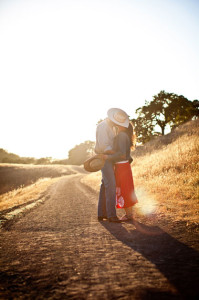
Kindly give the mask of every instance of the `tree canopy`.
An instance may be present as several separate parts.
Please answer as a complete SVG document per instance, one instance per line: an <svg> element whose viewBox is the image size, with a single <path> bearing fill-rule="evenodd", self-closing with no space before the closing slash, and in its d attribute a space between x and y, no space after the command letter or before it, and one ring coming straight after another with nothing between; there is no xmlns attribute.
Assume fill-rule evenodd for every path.
<svg viewBox="0 0 199 300"><path fill-rule="evenodd" d="M84 161L89 158L94 151L95 142L89 141L85 141L85 142L75 146L75 147L68 152L68 164L72 164L79 165L83 164Z"/></svg>
<svg viewBox="0 0 199 300"><path fill-rule="evenodd" d="M152 102L145 101L145 106L141 107L136 110L137 118L132 120L134 124L138 140L143 143L149 141L153 136L165 134L165 129L168 128L171 130L176 127L199 115L199 101L197 100L191 101L183 96L172 93L168 93L164 91L160 91L160 93L154 96Z"/></svg>

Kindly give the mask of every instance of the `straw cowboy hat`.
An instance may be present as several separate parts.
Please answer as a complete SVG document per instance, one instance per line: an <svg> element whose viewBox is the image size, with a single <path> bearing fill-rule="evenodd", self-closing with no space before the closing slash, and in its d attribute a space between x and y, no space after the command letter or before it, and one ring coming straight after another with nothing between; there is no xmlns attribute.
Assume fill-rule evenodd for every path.
<svg viewBox="0 0 199 300"><path fill-rule="evenodd" d="M108 110L107 114L109 119L116 124L124 127L128 128L129 124L129 118L126 112L118 108L112 108Z"/></svg>
<svg viewBox="0 0 199 300"><path fill-rule="evenodd" d="M101 170L104 165L105 161L103 158L103 155L99 154L95 155L84 162L84 169L89 172L95 172Z"/></svg>

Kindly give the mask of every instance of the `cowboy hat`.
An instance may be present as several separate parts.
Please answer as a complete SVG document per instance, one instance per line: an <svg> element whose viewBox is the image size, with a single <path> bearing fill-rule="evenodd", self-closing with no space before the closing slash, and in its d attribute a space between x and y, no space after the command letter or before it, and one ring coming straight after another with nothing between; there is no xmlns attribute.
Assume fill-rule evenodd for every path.
<svg viewBox="0 0 199 300"><path fill-rule="evenodd" d="M114 123L121 126L128 128L129 124L129 118L125 111L122 110L118 108L112 108L108 110L107 114L109 119Z"/></svg>
<svg viewBox="0 0 199 300"><path fill-rule="evenodd" d="M84 162L84 169L89 172L95 172L101 170L104 165L105 161L103 158L103 155L99 154L98 154L88 159Z"/></svg>

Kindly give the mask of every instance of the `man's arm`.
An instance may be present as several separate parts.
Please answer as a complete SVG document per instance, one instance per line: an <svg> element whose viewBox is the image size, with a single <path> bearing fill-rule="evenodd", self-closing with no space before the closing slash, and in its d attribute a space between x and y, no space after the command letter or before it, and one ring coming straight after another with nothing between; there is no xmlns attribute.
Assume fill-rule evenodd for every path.
<svg viewBox="0 0 199 300"><path fill-rule="evenodd" d="M103 125L104 126L97 128L96 135L96 147L95 149L96 153L105 153L110 154L114 153L112 147L113 142L110 137L109 134L107 127Z"/></svg>

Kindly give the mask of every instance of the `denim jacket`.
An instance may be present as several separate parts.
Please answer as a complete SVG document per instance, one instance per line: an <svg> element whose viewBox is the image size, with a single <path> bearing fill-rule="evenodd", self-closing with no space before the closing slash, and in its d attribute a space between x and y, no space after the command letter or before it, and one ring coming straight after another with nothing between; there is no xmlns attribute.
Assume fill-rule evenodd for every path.
<svg viewBox="0 0 199 300"><path fill-rule="evenodd" d="M130 141L128 136L127 133L123 132L121 132L114 138L113 148L115 152L114 154L109 155L108 160L113 162L116 163L116 162L128 160L131 164L132 160L132 159L130 155L130 150L131 146L130 145Z"/></svg>

